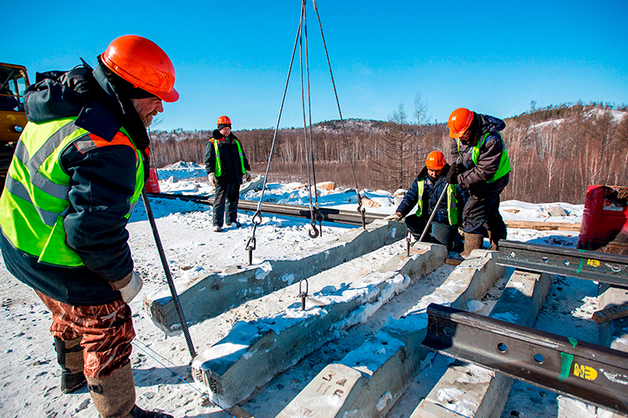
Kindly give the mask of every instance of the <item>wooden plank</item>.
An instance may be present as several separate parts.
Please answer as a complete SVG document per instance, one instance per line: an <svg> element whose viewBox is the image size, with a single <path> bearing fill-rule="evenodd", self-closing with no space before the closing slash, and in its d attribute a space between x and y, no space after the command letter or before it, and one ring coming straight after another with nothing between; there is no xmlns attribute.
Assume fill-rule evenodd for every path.
<svg viewBox="0 0 628 418"><path fill-rule="evenodd" d="M616 305L597 311L593 313L592 318L596 323L600 324L609 321L626 317L628 317L628 304L623 304L621 305Z"/></svg>
<svg viewBox="0 0 628 418"><path fill-rule="evenodd" d="M547 230L577 231L580 231L580 223L572 223L550 222L521 221L508 220L504 220L507 227L512 228L524 229Z"/></svg>

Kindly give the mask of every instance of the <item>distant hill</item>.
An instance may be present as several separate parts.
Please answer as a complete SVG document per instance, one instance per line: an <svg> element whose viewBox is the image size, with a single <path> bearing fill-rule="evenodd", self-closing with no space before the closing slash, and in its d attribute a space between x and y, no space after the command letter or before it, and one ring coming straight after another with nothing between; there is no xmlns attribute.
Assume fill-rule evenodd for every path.
<svg viewBox="0 0 628 418"><path fill-rule="evenodd" d="M591 184L609 184L626 185L628 176L628 105L618 106L600 103L575 103L535 109L505 119L507 127L503 132L512 166L511 181L502 198L538 203L553 201L583 203L587 186ZM313 150L309 150L310 138L306 144L302 128L280 129L276 137L270 173L280 179L305 181L309 180L306 158L314 154L316 181L331 180L342 186L351 187L394 190L408 187L430 151L440 149L448 156L451 142L446 123L419 125L364 119L327 120L314 124L311 129ZM211 135L211 131L152 131L153 164L160 167L180 161L189 161L203 165L206 141ZM255 172L265 172L274 136L274 129L237 130L236 135L242 140L245 152Z"/></svg>

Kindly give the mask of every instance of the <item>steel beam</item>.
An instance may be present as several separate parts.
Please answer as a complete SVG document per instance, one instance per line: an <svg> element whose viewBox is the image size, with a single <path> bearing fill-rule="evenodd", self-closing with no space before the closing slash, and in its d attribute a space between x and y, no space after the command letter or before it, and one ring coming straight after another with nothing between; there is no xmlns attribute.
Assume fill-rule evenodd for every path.
<svg viewBox="0 0 628 418"><path fill-rule="evenodd" d="M427 308L428 318L428 330L423 345L452 357L472 362L520 380L623 414L628 414L628 354L623 352L562 336L431 303Z"/></svg>
<svg viewBox="0 0 628 418"><path fill-rule="evenodd" d="M541 272L579 278L623 286L628 286L628 256L615 254L568 248L525 243L501 240L499 244L499 254L497 262L498 265L508 266L530 271Z"/></svg>
<svg viewBox="0 0 628 418"><path fill-rule="evenodd" d="M261 208L261 212L266 214L305 218L311 220L310 207L262 202ZM323 216L322 222L339 223L362 226L362 220L361 216L356 209L355 213L350 211L321 207L320 211ZM186 201L192 201L201 204L213 205L213 198L201 196L185 195L177 195L162 193L153 193L148 195L154 198L175 199L180 199ZM255 212L257 210L258 202L244 200L240 200L238 206L240 210ZM365 222L368 224L385 216L381 214L367 214L365 216Z"/></svg>

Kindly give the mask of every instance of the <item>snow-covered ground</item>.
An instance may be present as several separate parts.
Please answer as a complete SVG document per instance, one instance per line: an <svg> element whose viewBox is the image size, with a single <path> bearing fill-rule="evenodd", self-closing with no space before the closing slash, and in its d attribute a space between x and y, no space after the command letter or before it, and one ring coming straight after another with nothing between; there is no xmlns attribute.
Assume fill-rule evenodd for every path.
<svg viewBox="0 0 628 418"><path fill-rule="evenodd" d="M59 389L59 370L49 330L50 314L31 289L12 277L0 263L0 352L4 355L0 372L0 417L93 417L97 415L89 394L85 389L73 395L62 395ZM205 401L189 375L190 356L183 336L165 336L152 322L142 302L144 296L164 290L166 280L144 207L140 201L129 222L130 242L137 271L145 281L143 291L131 303L137 335L132 358L138 396L137 402L141 407L165 411L177 417L204 417L221 418L229 415ZM232 266L248 264L248 253L245 248L252 232L252 213L239 212L242 228L229 227L218 233L212 232L212 209L208 206L179 200L153 199L151 205L176 288L185 288L190 279ZM400 318L417 298L431 290L448 275L453 267L443 266L386 304L365 323L340 331L332 342L312 354L253 394L242 407L257 418L273 417L328 363L339 359L371 335L390 317ZM596 306L597 286L592 282L568 278L558 278L537 321L537 328L597 343L597 332L589 319ZM262 222L256 229L255 263L268 259L297 258L316 252L353 226L324 225L322 237L312 239L308 237L309 222L305 220L263 215ZM235 322L277 313L297 300L296 291L289 287L259 300L251 301L190 328L191 340L198 346L207 347L224 337ZM502 417L558 417L561 408L556 394L516 382ZM501 208L504 219L576 223L581 222L583 206L560 203L536 204L514 201L502 202ZM161 192L212 196L214 190L203 178L203 167L188 163L179 163L159 171ZM577 232L509 229L508 239L541 244L576 247ZM304 185L269 183L263 200L278 203L307 205L309 193ZM331 190L320 190L319 204L355 211L356 190ZM388 416L406 417L429 385L418 385L419 377ZM399 201L386 191L366 191L365 195L373 202L366 211L385 214L393 213ZM420 375L421 383L437 379L449 362L447 357L437 355ZM386 262L382 255L368 254L356 262L369 265ZM244 200L260 200L260 191L249 190L241 195ZM489 311L494 300L477 301L479 312ZM594 409L582 407L580 417L596 417ZM565 216L551 216L553 206L565 210ZM404 246L405 242L392 245Z"/></svg>

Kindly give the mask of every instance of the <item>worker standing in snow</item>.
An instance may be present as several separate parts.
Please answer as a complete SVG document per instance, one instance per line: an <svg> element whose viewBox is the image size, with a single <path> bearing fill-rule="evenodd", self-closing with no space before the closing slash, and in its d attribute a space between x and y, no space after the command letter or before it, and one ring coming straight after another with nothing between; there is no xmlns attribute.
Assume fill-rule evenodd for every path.
<svg viewBox="0 0 628 418"><path fill-rule="evenodd" d="M226 116L220 116L217 121L217 128L206 144L205 163L210 183L215 187L215 194L213 206L213 223L215 232L221 232L226 212L226 226L233 224L238 228L242 226L237 220L237 215L240 187L243 182L251 180L250 167L240 141L231 131L231 120Z"/></svg>
<svg viewBox="0 0 628 418"><path fill-rule="evenodd" d="M444 154L439 151L433 151L428 155L425 165L406 194L394 213L383 219L400 221L405 215L405 224L418 241L427 225L430 234L425 234L424 241L429 241L445 245L449 251L461 252L463 248L462 238L458 232L458 226L460 222L460 212L463 205L463 197L460 193L457 186L446 183L446 176L450 169L450 165L446 161ZM446 188L446 195L442 200L437 208L436 205L441 195ZM427 222L431 214L436 210L435 216L428 227ZM407 215L416 205L417 209L415 214Z"/></svg>
<svg viewBox="0 0 628 418"><path fill-rule="evenodd" d="M501 131L506 127L504 121L495 117L476 113L465 108L460 108L453 111L449 117L448 124L452 141L451 152L452 158L462 157L462 163L452 165L446 180L451 184L456 184L469 191L469 198L465 204L463 213L464 251L461 255L468 256L473 249L482 249L484 237L488 235L492 250L497 250L499 240L507 238L507 228L499 212L500 195L509 182L510 163Z"/></svg>
<svg viewBox="0 0 628 418"><path fill-rule="evenodd" d="M0 246L7 269L21 281L32 287L51 312L53 321L51 328L61 370L61 391L71 394L87 383L95 406L101 417L148 418L173 418L167 414L145 411L135 405L136 395L133 375L129 359L135 334L129 302L139 293L143 282L134 271L126 225L148 177L148 129L154 116L163 111L162 101L173 102L180 96L174 88L175 72L171 60L161 48L145 37L126 35L115 39L98 58L94 69L85 64L70 71L44 73L44 79L28 88L25 95L28 122L17 145L0 202Z"/></svg>

